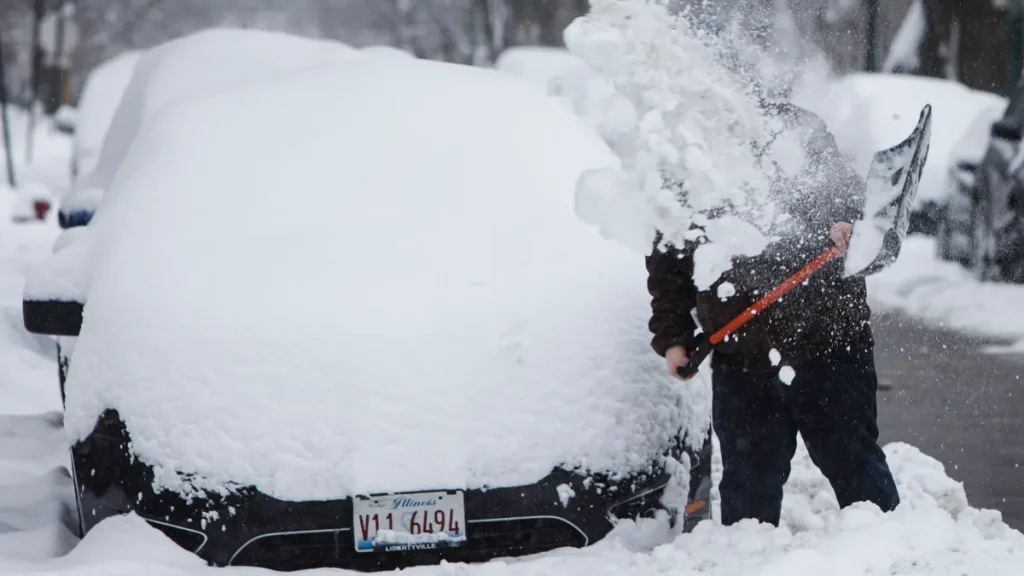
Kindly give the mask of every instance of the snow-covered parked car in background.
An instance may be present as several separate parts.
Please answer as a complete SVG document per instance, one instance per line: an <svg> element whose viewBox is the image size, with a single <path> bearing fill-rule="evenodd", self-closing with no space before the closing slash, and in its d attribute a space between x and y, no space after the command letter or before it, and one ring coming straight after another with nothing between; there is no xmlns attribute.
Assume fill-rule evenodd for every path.
<svg viewBox="0 0 1024 576"><path fill-rule="evenodd" d="M127 55L113 62L110 71L104 71L100 78L113 77L128 84L122 87L123 105L111 97L113 80L98 83L104 89L96 98L109 107L105 121L85 122L87 98L84 94L77 139L90 141L88 161L83 160L73 191L64 197L61 207L62 222L69 226L86 224L99 208L105 193L125 156L148 119L170 102L223 87L311 66L345 62L366 57L360 51L338 42L300 38L271 32L225 29L210 29L169 42L138 55Z"/></svg>
<svg viewBox="0 0 1024 576"><path fill-rule="evenodd" d="M844 76L833 82L825 94L814 94L805 101L796 102L810 108L825 120L843 151L851 155L858 166L867 167L872 154L900 142L915 124L920 110L926 105L933 106L933 120L931 146L912 213L910 231L931 234L936 232L947 191L951 150L982 110L1005 103L998 95L972 89L953 81L905 75L864 73L855 73Z"/></svg>
<svg viewBox="0 0 1024 576"><path fill-rule="evenodd" d="M1024 129L1024 81L1012 93L1004 115L991 126L991 136L976 174L976 192L971 213L971 248L970 267L978 279L1024 283L1024 147L1021 142Z"/></svg>
<svg viewBox="0 0 1024 576"><path fill-rule="evenodd" d="M74 122L74 143L72 161L72 175L73 187L62 199L59 215L60 226L67 228L86 224L91 216L89 192L79 197L77 185L97 164L105 136L115 115L119 103L131 79L142 52L130 51L121 54L97 66L87 77L79 100Z"/></svg>
<svg viewBox="0 0 1024 576"><path fill-rule="evenodd" d="M949 159L948 191L940 205L940 218L936 235L937 254L941 259L959 262L970 267L973 251L973 222L976 216L974 212L978 190L978 170L987 150L993 125L1002 118L1007 106L1006 101L982 109L966 131L952 148Z"/></svg>
<svg viewBox="0 0 1024 576"><path fill-rule="evenodd" d="M35 332L79 336L66 376L66 421L83 532L112 515L134 512L212 564L299 568L325 566L376 569L447 560L472 561L591 544L606 535L617 520L668 511L678 529L710 515L709 385L703 380L682 387L663 373L662 361L649 350L644 258L600 236L574 215L575 181L587 169L616 166L618 160L582 120L529 85L496 71L408 59L309 62L305 70L273 73L166 102L135 135L90 226L77 229L26 284L25 325Z"/></svg>

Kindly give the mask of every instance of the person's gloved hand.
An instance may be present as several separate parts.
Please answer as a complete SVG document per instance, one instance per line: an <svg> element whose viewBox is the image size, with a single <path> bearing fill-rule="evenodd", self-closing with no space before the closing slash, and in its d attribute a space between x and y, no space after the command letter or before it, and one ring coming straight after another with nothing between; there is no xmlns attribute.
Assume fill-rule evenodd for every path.
<svg viewBox="0 0 1024 576"><path fill-rule="evenodd" d="M689 361L689 356L686 350L683 346L676 346L669 348L666 352L665 357L670 375L678 379L686 381L694 377L684 378L679 374L679 368L687 365Z"/></svg>
<svg viewBox="0 0 1024 576"><path fill-rule="evenodd" d="M833 224L830 233L830 238L839 250L841 256L845 256L848 249L853 229L853 225L846 222L838 222Z"/></svg>

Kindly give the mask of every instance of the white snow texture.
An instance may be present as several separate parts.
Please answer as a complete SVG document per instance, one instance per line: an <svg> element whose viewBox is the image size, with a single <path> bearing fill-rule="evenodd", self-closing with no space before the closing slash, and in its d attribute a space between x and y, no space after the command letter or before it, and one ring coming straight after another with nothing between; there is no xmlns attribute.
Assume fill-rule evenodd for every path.
<svg viewBox="0 0 1024 576"><path fill-rule="evenodd" d="M682 428L698 443L710 417L710 390L705 380L683 388L670 379L649 346L643 258L599 236L575 217L573 189L585 169L617 167L617 159L583 121L528 83L502 72L408 59L338 61L327 56L304 62L302 71L290 69L282 54L307 55L288 38L261 34L234 45L242 31L221 37L204 34L156 49L174 69L144 58L128 93L163 103L133 139L90 228L91 269L83 325L69 376L66 426L70 441L86 437L105 408L117 409L127 425L137 456L156 468L156 486L188 494L248 484L282 500L331 499L362 493L518 485L538 481L558 465L623 473L647 467ZM273 53L281 70L175 100L142 80L189 69L202 79L215 37L232 52Z"/></svg>

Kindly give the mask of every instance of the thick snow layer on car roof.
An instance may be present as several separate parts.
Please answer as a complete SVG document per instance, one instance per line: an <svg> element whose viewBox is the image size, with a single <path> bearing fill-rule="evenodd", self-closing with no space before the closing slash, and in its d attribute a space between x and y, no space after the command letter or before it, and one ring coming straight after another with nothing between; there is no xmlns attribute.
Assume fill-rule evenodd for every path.
<svg viewBox="0 0 1024 576"><path fill-rule="evenodd" d="M266 31L226 29L210 29L165 43L147 51L139 61L123 98L123 102L110 124L97 165L85 181L84 186L106 190L145 120L169 103L202 92L207 92L304 70L364 58L358 50L337 42L308 39Z"/></svg>
<svg viewBox="0 0 1024 576"><path fill-rule="evenodd" d="M101 64L90 73L85 83L79 103L75 136L76 158L79 176L88 174L96 164L106 133L112 121L123 94L129 83L142 53L135 50L121 54Z"/></svg>
<svg viewBox="0 0 1024 576"><path fill-rule="evenodd" d="M981 110L1005 102L999 95L970 89L953 81L902 75L856 73L844 77L831 84L826 94L813 97L805 104L823 117L834 132L841 147L856 158L858 167L865 171L873 153L898 143L908 136L917 122L921 109L929 103L933 108L933 121L930 151L916 200L917 206L929 201L941 201L947 190L948 167L952 148Z"/></svg>
<svg viewBox="0 0 1024 576"><path fill-rule="evenodd" d="M68 380L67 429L72 441L87 436L103 409L117 408L127 424L137 456L157 468L156 485L180 491L248 483L283 500L334 498L369 492L517 485L537 481L559 464L620 473L647 467L682 426L696 439L707 425L710 395L706 382L679 385L663 374L663 362L649 350L644 259L601 236L574 216L574 187L583 170L617 165L615 157L583 121L529 84L495 71L415 60L365 61L226 88L170 103L150 119L128 154L103 209L90 225L98 235L85 319Z"/></svg>
<svg viewBox="0 0 1024 576"><path fill-rule="evenodd" d="M991 138L992 125L1002 118L1008 105L1008 100L1003 99L1000 103L988 106L979 111L970 125L964 132L954 145L949 160L951 165L958 162L964 162L977 165L982 161Z"/></svg>
<svg viewBox="0 0 1024 576"><path fill-rule="evenodd" d="M571 70L586 66L582 60L565 49L539 46L524 46L506 49L498 58L495 63L495 69L514 74L536 83L546 89L551 82Z"/></svg>

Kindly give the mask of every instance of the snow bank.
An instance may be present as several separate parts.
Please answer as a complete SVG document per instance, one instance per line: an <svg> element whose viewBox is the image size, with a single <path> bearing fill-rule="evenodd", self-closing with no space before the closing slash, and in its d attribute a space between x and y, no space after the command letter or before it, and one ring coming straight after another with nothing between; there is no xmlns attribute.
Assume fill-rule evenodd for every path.
<svg viewBox="0 0 1024 576"><path fill-rule="evenodd" d="M866 169L874 152L887 148L905 139L913 129L924 106L929 103L933 108L933 120L931 146L915 202L918 207L927 202L941 202L948 189L948 171L953 147L982 110L1005 104L1005 99L997 95L971 89L952 81L903 75L855 73L836 80L824 91L802 95L801 104L820 115L834 133L841 148L853 157L861 174Z"/></svg>
<svg viewBox="0 0 1024 576"><path fill-rule="evenodd" d="M466 576L652 576L819 576L823 574L909 576L1018 576L1024 563L1024 535L1005 526L998 512L970 508L961 485L946 476L940 463L905 444L891 444L885 449L903 501L897 510L885 515L871 504L858 504L840 512L830 487L811 462L801 442L785 492L782 526L778 528L748 520L729 527L704 522L691 534L673 536L661 521L622 522L608 538L590 548L560 551L514 560L495 560L484 564L428 566L402 570L411 576L442 574ZM170 576L222 573L222 569L206 568L136 516L109 518L88 534L80 546L67 557L43 563L12 565L14 572L48 572L56 570L69 575L160 573ZM248 569L253 575L273 574L269 571ZM8 567L0 559L0 570Z"/></svg>
<svg viewBox="0 0 1024 576"><path fill-rule="evenodd" d="M647 466L682 427L698 440L708 421L710 394L706 380L682 387L663 374L662 361L649 350L644 259L602 238L575 219L573 190L578 176L587 169L618 166L615 157L581 120L525 82L495 71L412 60L362 61L316 67L281 78L258 79L166 103L135 139L94 222L95 243L85 320L69 375L66 423L70 441L85 437L106 407L121 411L140 459L156 466L158 487L181 491L249 484L282 499L340 498L356 493L515 485L537 481L559 464L623 473Z"/></svg>
<svg viewBox="0 0 1024 576"><path fill-rule="evenodd" d="M933 239L912 236L905 239L900 256L890 268L868 278L869 294L874 301L883 306L896 309L941 326L990 337L1024 339L1024 311L1020 305L1024 300L1024 286L998 283L983 283L976 280L971 273L957 263L938 260Z"/></svg>
<svg viewBox="0 0 1024 576"><path fill-rule="evenodd" d="M123 53L101 64L90 73L84 85L81 97L78 104L74 143L75 147L75 159L79 176L87 175L96 165L105 136L142 53L135 51Z"/></svg>

